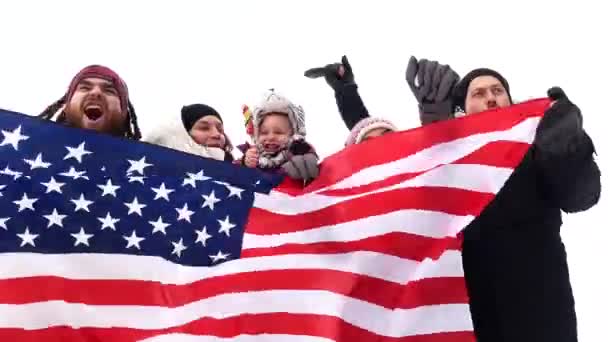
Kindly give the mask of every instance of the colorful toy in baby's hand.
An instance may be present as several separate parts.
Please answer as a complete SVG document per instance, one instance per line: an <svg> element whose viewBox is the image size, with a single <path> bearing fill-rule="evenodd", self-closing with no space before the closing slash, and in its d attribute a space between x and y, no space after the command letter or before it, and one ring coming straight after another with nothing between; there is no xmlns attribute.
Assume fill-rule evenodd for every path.
<svg viewBox="0 0 608 342"><path fill-rule="evenodd" d="M246 132L253 140L254 131L253 120L253 116L251 111L248 106L245 103L242 107L242 113L244 117L245 121L244 121Z"/></svg>

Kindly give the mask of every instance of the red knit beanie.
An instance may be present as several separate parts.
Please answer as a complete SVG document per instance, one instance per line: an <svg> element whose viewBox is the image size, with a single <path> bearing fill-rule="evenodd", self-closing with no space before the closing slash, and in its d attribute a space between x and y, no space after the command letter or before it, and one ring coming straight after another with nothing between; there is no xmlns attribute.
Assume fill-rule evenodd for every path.
<svg viewBox="0 0 608 342"><path fill-rule="evenodd" d="M72 80L69 87L66 99L66 103L69 103L79 83L86 78L100 78L111 82L118 93L121 105L121 109L126 113L128 106L128 90L126 84L116 72L107 67L99 65L91 65L82 69Z"/></svg>

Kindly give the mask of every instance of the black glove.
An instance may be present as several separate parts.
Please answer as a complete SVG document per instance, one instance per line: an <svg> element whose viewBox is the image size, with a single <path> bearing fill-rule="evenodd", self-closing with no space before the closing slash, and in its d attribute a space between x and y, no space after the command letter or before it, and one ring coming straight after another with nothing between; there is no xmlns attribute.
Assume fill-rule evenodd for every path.
<svg viewBox="0 0 608 342"><path fill-rule="evenodd" d="M328 64L324 67L312 68L306 71L304 75L309 78L315 78L324 77L326 81L334 91L337 106L341 116L346 126L350 130L361 120L370 116L358 92L358 87L355 81L351 66L346 56L342 56L342 63L338 63Z"/></svg>
<svg viewBox="0 0 608 342"><path fill-rule="evenodd" d="M582 127L582 117L580 109L570 101L563 90L558 87L552 87L547 93L549 98L554 101L551 107L546 111L537 128L535 144L543 155L544 153L548 157L562 156L575 153L579 148L581 140L585 134Z"/></svg>
<svg viewBox="0 0 608 342"><path fill-rule="evenodd" d="M549 198L554 201L556 205L564 211L570 213L584 211L594 206L599 200L601 189L600 170L594 159L595 148L593 142L582 127L583 122L580 109L570 101L562 89L558 87L553 87L547 92L550 99L554 101L551 107L547 109L537 128L534 146L534 157L543 173L538 182L546 189Z"/></svg>
<svg viewBox="0 0 608 342"><path fill-rule="evenodd" d="M294 155L301 155L314 152L314 150L310 144L303 140L297 140L292 142L291 146L289 148L289 152Z"/></svg>
<svg viewBox="0 0 608 342"><path fill-rule="evenodd" d="M424 59L418 60L413 56L410 57L406 72L406 80L419 105L420 120L423 125L437 121L444 120L453 117L453 112L451 96L452 89L460 79L459 75L447 65L442 65L435 61L431 61Z"/></svg>
<svg viewBox="0 0 608 342"><path fill-rule="evenodd" d="M315 78L324 77L326 81L336 92L347 84L354 83L354 76L350 65L346 56L342 56L342 63L337 63L327 64L327 66L308 69L304 74L306 77Z"/></svg>

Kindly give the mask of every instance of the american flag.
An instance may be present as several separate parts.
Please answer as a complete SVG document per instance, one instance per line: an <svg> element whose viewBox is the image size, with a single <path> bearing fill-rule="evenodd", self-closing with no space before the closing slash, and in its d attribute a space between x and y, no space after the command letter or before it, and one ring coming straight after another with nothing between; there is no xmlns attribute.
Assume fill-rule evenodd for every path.
<svg viewBox="0 0 608 342"><path fill-rule="evenodd" d="M259 172L154 146L64 127L15 113L0 112L0 234L0 341L343 341L474 341L461 260L460 233L490 202L528 150L548 101L542 98L503 109L385 136L348 148L324 160L319 178L302 190L289 180L272 177Z"/></svg>

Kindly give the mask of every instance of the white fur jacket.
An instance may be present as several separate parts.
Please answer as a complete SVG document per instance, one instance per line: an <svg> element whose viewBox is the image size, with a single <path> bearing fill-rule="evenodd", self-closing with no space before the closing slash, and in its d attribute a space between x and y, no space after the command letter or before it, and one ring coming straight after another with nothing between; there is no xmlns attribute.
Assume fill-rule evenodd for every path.
<svg viewBox="0 0 608 342"><path fill-rule="evenodd" d="M159 128L147 135L143 137L142 141L154 144L207 158L219 160L227 160L227 152L219 148L202 146L198 144L193 140L180 123L171 123ZM229 161L232 158L228 158Z"/></svg>

